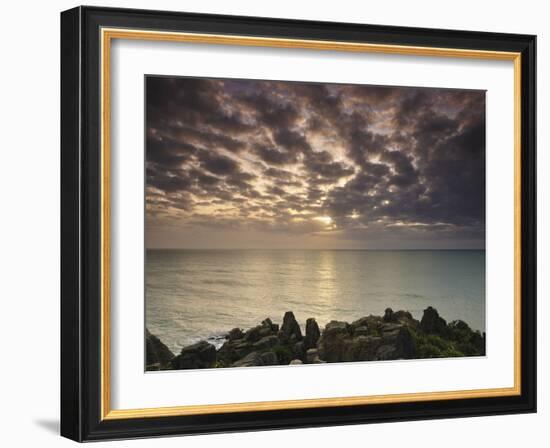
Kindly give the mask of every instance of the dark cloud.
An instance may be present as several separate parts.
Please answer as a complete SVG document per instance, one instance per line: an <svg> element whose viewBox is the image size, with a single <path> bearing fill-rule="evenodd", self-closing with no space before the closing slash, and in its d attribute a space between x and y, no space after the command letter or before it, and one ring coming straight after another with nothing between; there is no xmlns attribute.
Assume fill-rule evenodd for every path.
<svg viewBox="0 0 550 448"><path fill-rule="evenodd" d="M202 150L199 154L198 160L201 167L214 174L221 175L228 175L236 173L239 171L239 165L236 161L229 157L216 153L212 151Z"/></svg>
<svg viewBox="0 0 550 448"><path fill-rule="evenodd" d="M303 237L321 234L325 237L362 246L373 240L380 242L417 241L429 248L443 242L450 247L461 247L462 243L483 248L485 231L485 93L481 91L241 80L148 77L146 81L147 104L146 145L147 223L158 227L168 222L181 228L183 233L198 226L221 229L286 233Z"/></svg>

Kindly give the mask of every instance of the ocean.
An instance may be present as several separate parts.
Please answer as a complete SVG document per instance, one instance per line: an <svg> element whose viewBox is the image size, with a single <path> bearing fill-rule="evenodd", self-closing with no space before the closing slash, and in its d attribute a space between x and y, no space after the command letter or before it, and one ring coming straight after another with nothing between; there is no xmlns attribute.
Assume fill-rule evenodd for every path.
<svg viewBox="0 0 550 448"><path fill-rule="evenodd" d="M184 346L205 338L218 346L223 342L223 334L235 327L246 329L256 325L268 316L279 325L285 312L292 310L303 329L307 318L314 317L322 328L330 320L352 321L369 314L382 315L386 308L410 311L418 320L427 306L434 306L448 322L457 319L465 320L474 330L485 331L485 250L433 250L387 251L349 250L148 250L146 254L146 293L146 327L176 353Z"/></svg>

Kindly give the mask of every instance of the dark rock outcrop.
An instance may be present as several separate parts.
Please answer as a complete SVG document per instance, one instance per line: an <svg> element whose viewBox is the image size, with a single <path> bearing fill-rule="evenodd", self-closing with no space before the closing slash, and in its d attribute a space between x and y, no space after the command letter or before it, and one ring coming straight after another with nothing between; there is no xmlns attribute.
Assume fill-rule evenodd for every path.
<svg viewBox="0 0 550 448"><path fill-rule="evenodd" d="M176 369L194 369L218 367L241 367L366 361L465 356L481 356L485 354L485 335L471 329L466 322L458 320L447 324L434 308L427 307L420 322L407 311L395 311L387 307L383 316L365 316L350 323L332 320L321 331L315 319L307 318L305 336L303 336L298 322L292 312L285 312L281 328L268 317L258 325L245 331L239 328L232 329L225 337L225 341L217 352L214 346L205 341L184 347L176 358L158 338L146 331L147 357L147 370Z"/></svg>
<svg viewBox="0 0 550 448"><path fill-rule="evenodd" d="M300 327L292 311L287 311L284 316L283 321L280 332L280 336L287 341L302 341L302 335Z"/></svg>
<svg viewBox="0 0 550 448"><path fill-rule="evenodd" d="M171 363L174 369L190 369L213 368L216 364L216 350L215 346L205 341L201 341L181 349L181 353L172 360Z"/></svg>
<svg viewBox="0 0 550 448"><path fill-rule="evenodd" d="M382 336L381 347L390 346L391 350L384 349L382 352L378 349L376 357L380 360L393 359L412 359L416 357L417 352L416 343L409 327L401 324L388 324L382 328Z"/></svg>
<svg viewBox="0 0 550 448"><path fill-rule="evenodd" d="M390 308L386 308L383 319L386 322L394 322L396 321L393 310Z"/></svg>
<svg viewBox="0 0 550 448"><path fill-rule="evenodd" d="M314 318L308 318L306 322L306 327L304 341L304 346L306 350L312 348L316 346L321 334L318 324Z"/></svg>
<svg viewBox="0 0 550 448"><path fill-rule="evenodd" d="M264 337L253 344L252 345L253 350L257 351L261 351L269 349L279 344L279 338L275 335L270 335Z"/></svg>
<svg viewBox="0 0 550 448"><path fill-rule="evenodd" d="M279 364L277 355L272 351L269 351L265 352L260 355L263 365L268 366L273 365L277 365Z"/></svg>
<svg viewBox="0 0 550 448"><path fill-rule="evenodd" d="M345 322L335 321L331 321L326 325L318 344L320 358L328 362L341 362L351 335L351 328L349 324Z"/></svg>
<svg viewBox="0 0 550 448"><path fill-rule="evenodd" d="M232 367L243 367L260 366L264 365L262 359L261 355L257 352L251 352L243 358L239 360L232 364Z"/></svg>
<svg viewBox="0 0 550 448"><path fill-rule="evenodd" d="M164 370L170 367L170 363L174 356L170 349L156 336L150 333L148 329L146 329L146 335L145 339L146 347L146 370Z"/></svg>
<svg viewBox="0 0 550 448"><path fill-rule="evenodd" d="M445 320L439 316L438 311L430 306L424 310L422 320L421 318L420 327L425 333L432 334L445 335L447 328L447 324Z"/></svg>
<svg viewBox="0 0 550 448"><path fill-rule="evenodd" d="M233 328L227 335L226 339L230 340L231 341L238 339L240 339L244 337L244 333L243 333L242 329L238 328Z"/></svg>

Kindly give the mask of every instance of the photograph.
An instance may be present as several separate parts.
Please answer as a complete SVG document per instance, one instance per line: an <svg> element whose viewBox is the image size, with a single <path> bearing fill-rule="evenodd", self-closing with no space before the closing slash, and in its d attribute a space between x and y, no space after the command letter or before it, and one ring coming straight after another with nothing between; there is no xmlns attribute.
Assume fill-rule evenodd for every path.
<svg viewBox="0 0 550 448"><path fill-rule="evenodd" d="M59 433L77 442L155 438L211 434L277 430L341 426L329 445L353 438L351 425L369 425L369 441L387 444L386 422L410 429L391 433L407 444L431 434L435 445L460 432L460 446L523 440L526 434L542 434L534 424L502 433L502 414L534 414L522 424L537 418L540 316L537 312L537 169L537 104L537 47L543 19L527 8L499 12L498 19L475 23L475 17L492 17L489 5L449 12L424 11L399 0L383 18L375 15L377 8L338 7L328 16L294 2L289 13L254 14L252 10L184 11L77 6L62 11L57 29L61 81L56 89L41 88L60 106L59 127L46 120L44 126L60 144L60 156L47 174L60 172L59 206L60 276L38 269L48 278L58 278L61 306L50 319L35 313L44 325L61 321L54 343L59 345L59 358L44 350L47 360L61 364L44 372L62 376L55 386L28 395L35 398L50 390L59 399ZM12 222L34 224L25 236L44 238L40 210L25 205L41 188L10 195L30 213L28 220L14 213ZM24 258L25 280L16 282L17 290L29 284L28 254L18 246L18 256ZM455 431L453 420L480 416L467 431ZM291 446L312 441L295 430ZM12 164L19 178L29 163ZM55 408L38 402L29 409ZM428 28L421 27L422 17L431 17ZM27 50L19 53L39 56L46 53ZM273 441L274 446L286 446L290 440ZM21 140L26 131L7 136ZM24 384L47 384L30 378ZM527 26L532 15L540 24ZM39 203L51 210L50 199Z"/></svg>
<svg viewBox="0 0 550 448"><path fill-rule="evenodd" d="M145 78L145 315L144 342L146 371L306 365L314 364L431 359L486 356L486 90L427 87L349 84L278 80L185 77L147 74Z"/></svg>

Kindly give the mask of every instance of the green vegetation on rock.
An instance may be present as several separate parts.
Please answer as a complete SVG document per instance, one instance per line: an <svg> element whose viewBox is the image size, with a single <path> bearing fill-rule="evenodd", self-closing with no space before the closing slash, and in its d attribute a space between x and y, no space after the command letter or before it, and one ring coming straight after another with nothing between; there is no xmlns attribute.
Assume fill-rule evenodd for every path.
<svg viewBox="0 0 550 448"><path fill-rule="evenodd" d="M225 343L218 349L205 340L183 348L175 357L157 337L146 331L147 370L187 369L239 367L338 362L381 361L402 359L444 358L485 355L485 335L471 329L467 323L457 320L447 323L433 307L427 307L420 321L413 318L410 312L404 311L393 312L389 307L382 316L365 316L353 322L331 321L321 330L313 317L307 320L304 336L292 311L286 312L281 327L267 318L258 325L245 331L236 327L227 333Z"/></svg>

